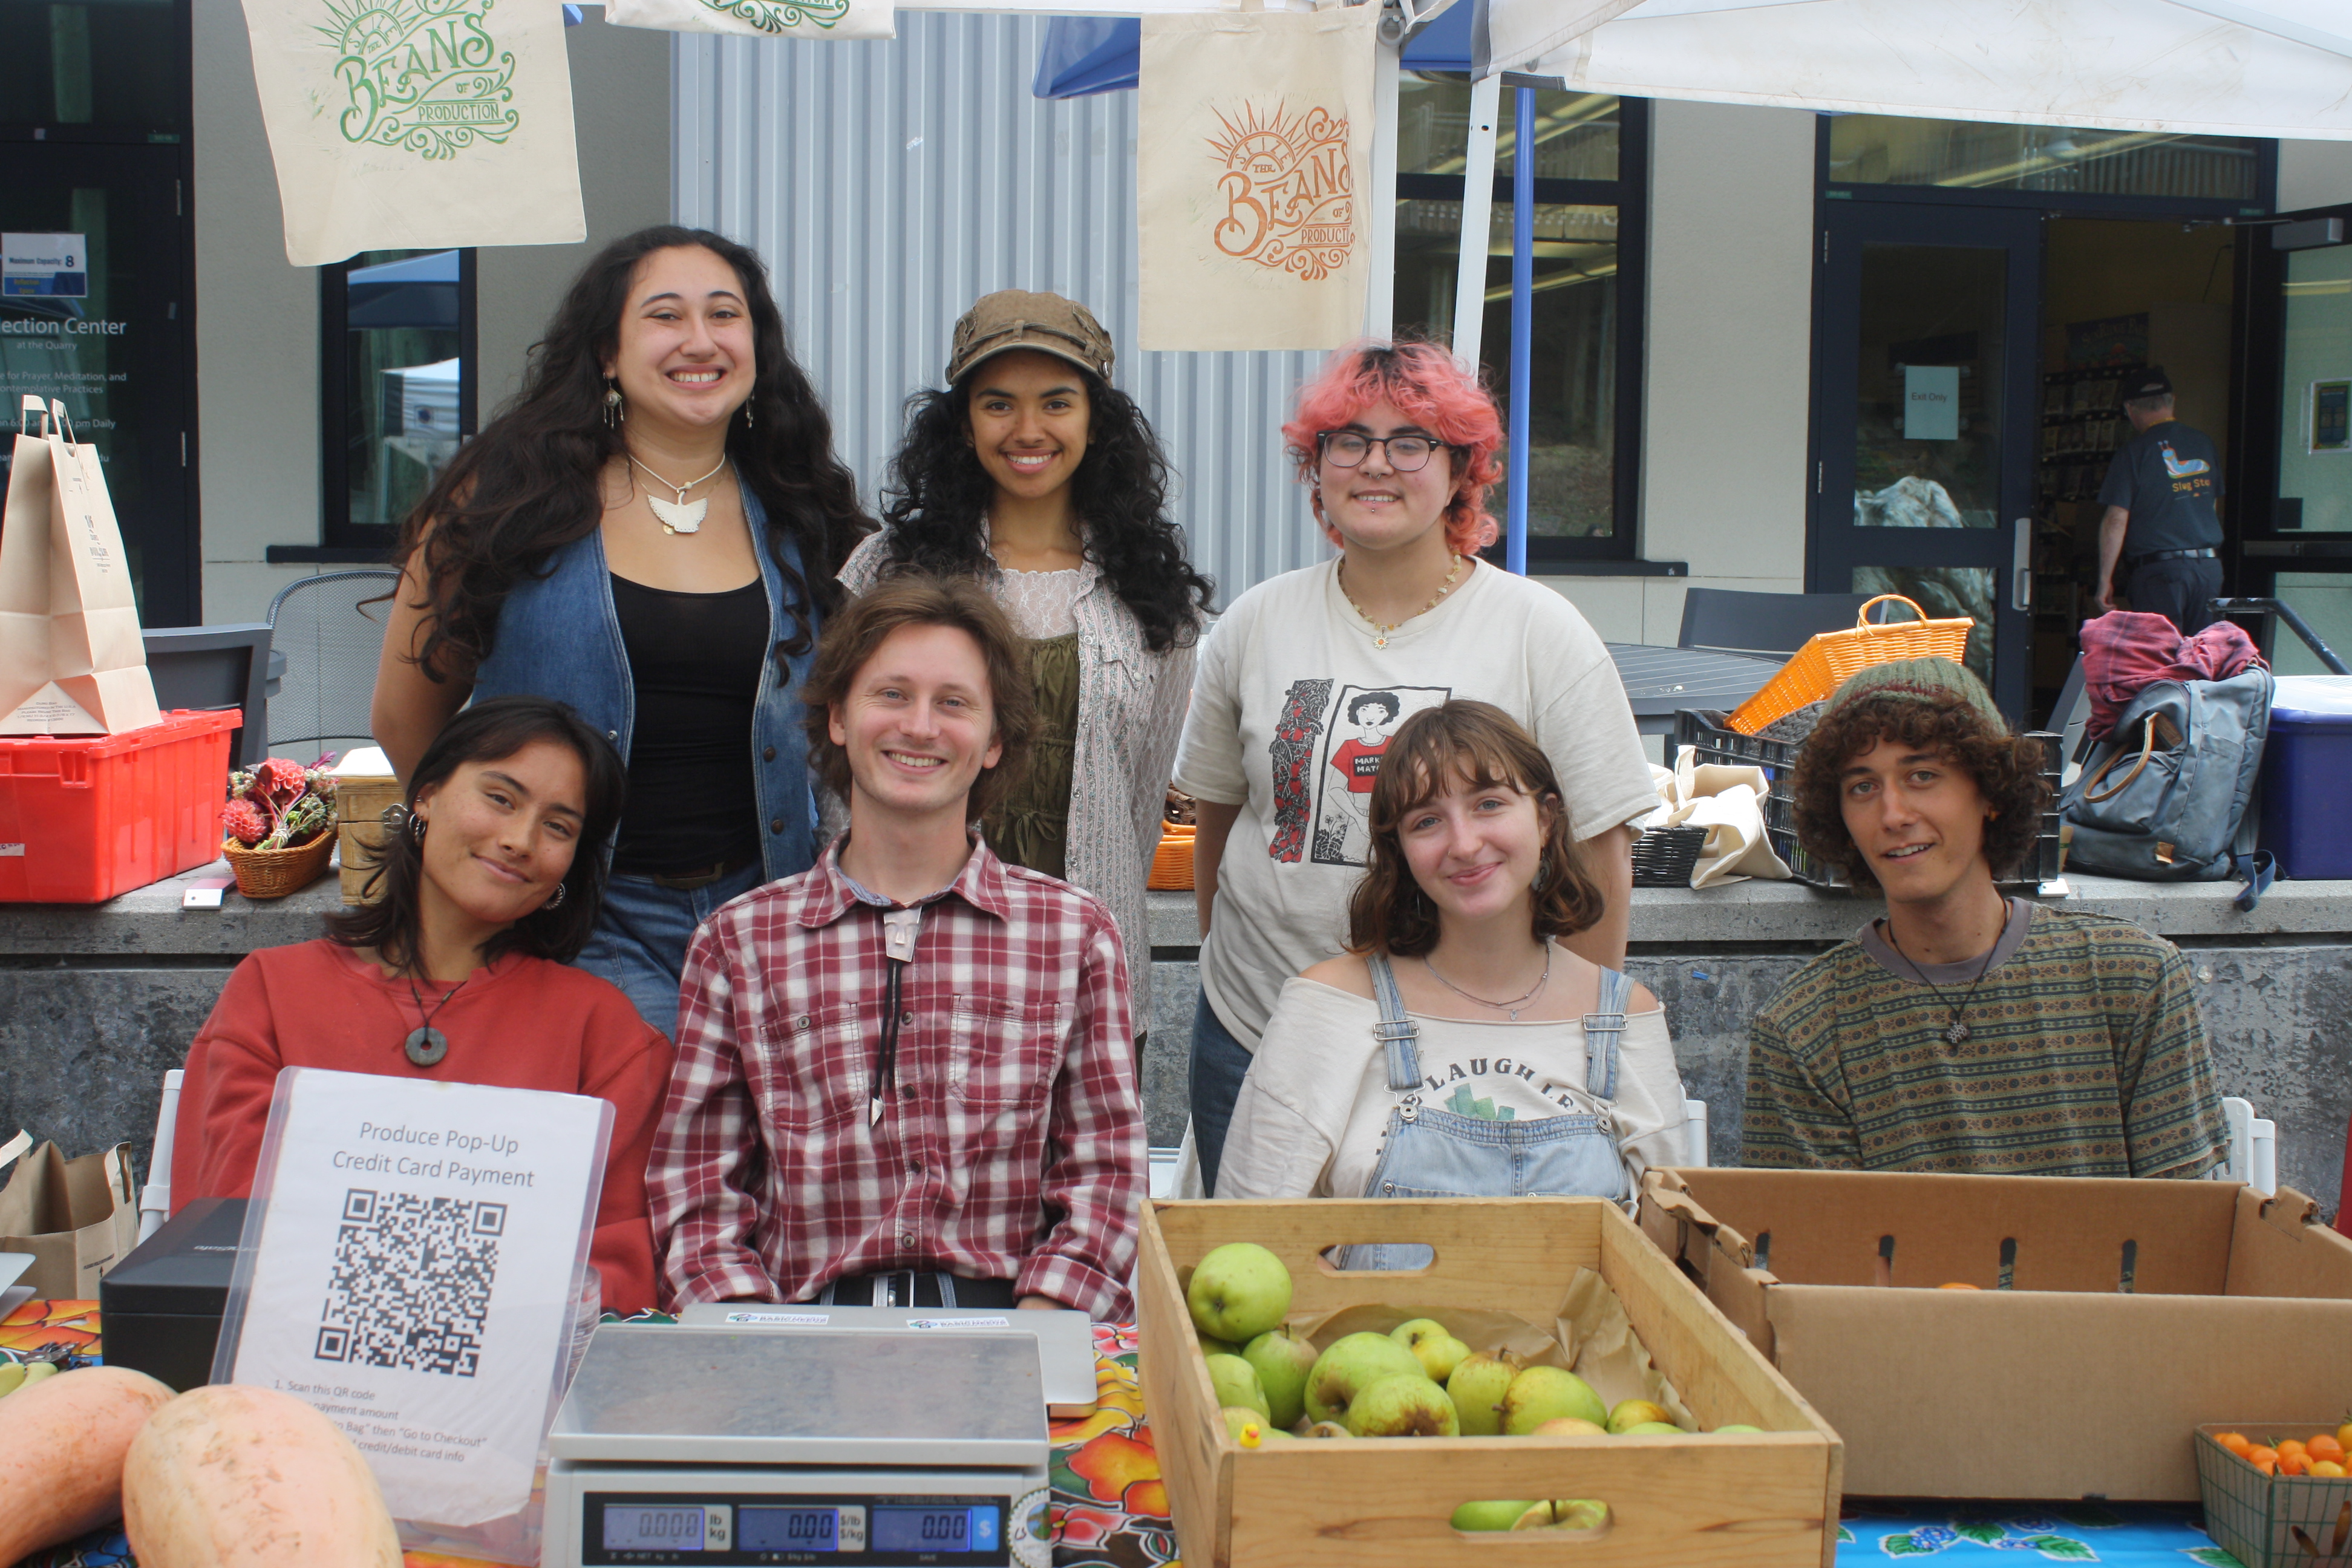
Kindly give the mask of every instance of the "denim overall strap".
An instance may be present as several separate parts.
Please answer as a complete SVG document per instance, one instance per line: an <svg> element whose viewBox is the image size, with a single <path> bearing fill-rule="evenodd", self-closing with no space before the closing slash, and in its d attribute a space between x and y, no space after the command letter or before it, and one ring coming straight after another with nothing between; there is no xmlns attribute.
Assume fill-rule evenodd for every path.
<svg viewBox="0 0 2352 1568"><path fill-rule="evenodd" d="M1422 1079L1417 1052L1418 1028L1403 1008L1391 966L1385 954L1375 951L1365 959L1380 1015L1372 1032L1384 1047L1389 1089L1397 1093L1408 1093L1417 1089Z"/></svg>
<svg viewBox="0 0 2352 1568"><path fill-rule="evenodd" d="M1603 1101L1613 1100L1621 1037L1626 1023L1624 1007L1631 995L1632 983L1622 972L1603 968L1601 972L1596 1010L1581 1019L1589 1053L1584 1087L1591 1095Z"/></svg>

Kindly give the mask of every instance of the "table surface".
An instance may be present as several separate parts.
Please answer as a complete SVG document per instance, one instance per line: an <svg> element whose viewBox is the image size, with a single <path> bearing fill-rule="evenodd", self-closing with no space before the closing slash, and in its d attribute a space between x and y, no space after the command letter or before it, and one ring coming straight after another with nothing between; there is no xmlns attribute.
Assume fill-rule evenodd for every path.
<svg viewBox="0 0 2352 1568"><path fill-rule="evenodd" d="M1973 1560L1973 1548L2026 1553L2025 1561L2119 1563L2144 1568L2238 1568L2198 1527L2200 1510L2186 1505L1849 1500L1838 1527L1838 1560L1851 1565L1958 1552L1961 1562ZM1178 1563L1176 1538L1141 1397L1134 1325L1095 1325L1098 1408L1085 1418L1052 1423L1049 1468L1056 1568L1160 1568ZM33 1300L0 1320L0 1360L19 1360L55 1345L71 1349L73 1364L93 1364L100 1357L100 1318L95 1302ZM37 1552L18 1568L137 1568L120 1529L109 1526L67 1545ZM467 1568L460 1559L408 1552L405 1568Z"/></svg>
<svg viewBox="0 0 2352 1568"><path fill-rule="evenodd" d="M1673 733L1676 710L1690 708L1729 710L1755 694L1780 668L1783 659L1641 644L1610 643L1605 645L1622 681L1639 729L1643 733Z"/></svg>

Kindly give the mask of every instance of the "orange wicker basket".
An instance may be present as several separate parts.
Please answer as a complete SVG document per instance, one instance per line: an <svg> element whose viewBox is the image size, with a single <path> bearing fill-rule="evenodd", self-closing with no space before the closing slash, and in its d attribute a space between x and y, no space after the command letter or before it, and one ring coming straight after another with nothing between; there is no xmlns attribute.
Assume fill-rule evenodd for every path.
<svg viewBox="0 0 2352 1568"><path fill-rule="evenodd" d="M1963 663L1973 619L1967 616L1930 619L1915 601L1897 595L1880 595L1862 605L1855 627L1814 635L1769 682L1728 718L1727 727L1741 734L1754 735L1780 719L1813 701L1826 699L1846 679L1864 668L1904 658L1933 657ZM1869 623L1872 607L1888 602L1907 605L1919 619L1911 622Z"/></svg>
<svg viewBox="0 0 2352 1568"><path fill-rule="evenodd" d="M1194 826L1163 823L1163 835L1156 849L1147 883L1150 890L1192 890L1194 887Z"/></svg>
<svg viewBox="0 0 2352 1568"><path fill-rule="evenodd" d="M297 847L270 850L249 848L233 839L224 840L223 852L230 863L239 892L251 900L281 898L298 891L318 879L327 870L338 837L331 820L327 827L310 841Z"/></svg>

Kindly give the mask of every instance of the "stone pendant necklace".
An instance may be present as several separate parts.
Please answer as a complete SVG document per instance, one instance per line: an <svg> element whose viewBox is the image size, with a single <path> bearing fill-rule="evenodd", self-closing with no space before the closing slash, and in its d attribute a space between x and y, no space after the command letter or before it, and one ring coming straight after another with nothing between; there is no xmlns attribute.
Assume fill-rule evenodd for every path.
<svg viewBox="0 0 2352 1568"><path fill-rule="evenodd" d="M1979 973L1958 1004L1951 1004L1938 987L1927 977L1916 961L1902 952L1891 920L1886 922L1885 931L1890 946L1913 968L1915 978L1931 991L1939 1005L1948 1008L1948 1026L1941 1032L1948 1042L1956 1046L1965 1043L1972 1034L1963 1016L1966 1007L1989 970L1994 954L1999 951L2001 935L2006 924L2007 904L2003 900L2003 925L1996 930L1993 943L1988 949Z"/></svg>
<svg viewBox="0 0 2352 1568"><path fill-rule="evenodd" d="M673 535L698 531L707 514L709 500L708 496L688 504L685 499L689 490L721 474L729 464L723 456L719 464L708 473L683 485L673 484L635 458L632 451L629 460L656 483L674 493L675 501L665 500L649 493L646 497L647 505L667 533Z"/></svg>
<svg viewBox="0 0 2352 1568"><path fill-rule="evenodd" d="M461 981L440 997L428 1012L413 975L408 983L420 1016L420 1026L408 1034L404 1042L405 1055L414 1065L423 1068L436 1067L446 1056L449 1043L445 1034L432 1026L432 1021L466 982Z"/></svg>

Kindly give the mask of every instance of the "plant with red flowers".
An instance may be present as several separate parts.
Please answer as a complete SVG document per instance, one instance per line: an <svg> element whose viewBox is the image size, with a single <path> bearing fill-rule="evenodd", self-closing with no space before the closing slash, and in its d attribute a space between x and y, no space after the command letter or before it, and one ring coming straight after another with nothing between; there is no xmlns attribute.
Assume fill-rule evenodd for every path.
<svg viewBox="0 0 2352 1568"><path fill-rule="evenodd" d="M334 829L336 777L327 770L334 759L328 755L308 768L287 758L269 758L252 770L230 773L230 797L220 816L226 836L247 848L277 849L300 847Z"/></svg>

